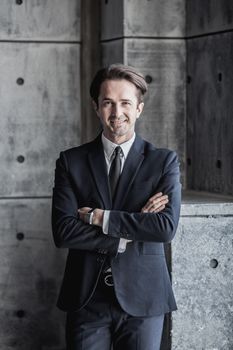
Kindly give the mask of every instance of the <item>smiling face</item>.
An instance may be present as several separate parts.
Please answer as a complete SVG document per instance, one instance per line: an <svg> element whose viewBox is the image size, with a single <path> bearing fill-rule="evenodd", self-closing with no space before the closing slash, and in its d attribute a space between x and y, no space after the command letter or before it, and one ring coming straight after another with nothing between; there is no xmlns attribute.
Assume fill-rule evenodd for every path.
<svg viewBox="0 0 233 350"><path fill-rule="evenodd" d="M138 91L135 85L124 79L119 80L105 80L101 85L100 93L98 99L98 106L93 102L98 116L103 127L103 132L104 136L114 143L119 144L129 140L133 135L135 128L135 124L141 113L144 105L138 98Z"/></svg>

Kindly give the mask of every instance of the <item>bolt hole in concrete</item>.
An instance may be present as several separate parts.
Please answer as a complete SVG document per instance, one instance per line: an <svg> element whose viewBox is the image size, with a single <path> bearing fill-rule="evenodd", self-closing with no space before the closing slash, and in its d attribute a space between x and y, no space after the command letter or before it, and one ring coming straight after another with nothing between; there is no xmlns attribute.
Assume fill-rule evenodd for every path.
<svg viewBox="0 0 233 350"><path fill-rule="evenodd" d="M19 163L23 163L25 161L25 157L21 155L20 154L17 158L17 160Z"/></svg>
<svg viewBox="0 0 233 350"><path fill-rule="evenodd" d="M187 83L190 84L192 80L192 79L190 75L188 75L187 78Z"/></svg>
<svg viewBox="0 0 233 350"><path fill-rule="evenodd" d="M23 2L23 0L16 0L16 4L19 5L21 5Z"/></svg>
<svg viewBox="0 0 233 350"><path fill-rule="evenodd" d="M20 232L16 234L16 238L20 241L24 239L24 233Z"/></svg>
<svg viewBox="0 0 233 350"><path fill-rule="evenodd" d="M221 161L222 160L217 160L216 165L217 168L221 169L222 164Z"/></svg>
<svg viewBox="0 0 233 350"><path fill-rule="evenodd" d="M16 315L18 318L22 318L25 317L25 311L23 310L18 310L17 312L16 310Z"/></svg>
<svg viewBox="0 0 233 350"><path fill-rule="evenodd" d="M210 267L213 268L217 268L218 264L218 261L215 259L211 259L210 262Z"/></svg>
<svg viewBox="0 0 233 350"><path fill-rule="evenodd" d="M24 83L24 79L20 77L21 78L18 78L16 82L17 82L18 85L23 85Z"/></svg>
<svg viewBox="0 0 233 350"><path fill-rule="evenodd" d="M152 78L150 75L146 75L145 78L146 81L149 85L151 83L153 79Z"/></svg>

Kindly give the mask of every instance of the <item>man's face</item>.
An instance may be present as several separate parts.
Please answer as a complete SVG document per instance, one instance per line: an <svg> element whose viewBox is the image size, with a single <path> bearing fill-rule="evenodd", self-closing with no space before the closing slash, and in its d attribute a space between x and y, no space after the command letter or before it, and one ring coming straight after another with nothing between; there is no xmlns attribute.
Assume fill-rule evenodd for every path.
<svg viewBox="0 0 233 350"><path fill-rule="evenodd" d="M135 124L143 109L143 103L138 101L138 92L136 86L130 82L124 79L119 80L107 80L102 83L98 100L98 106L94 103L97 114L102 124L104 136L113 142L119 144L129 140L133 135L135 128Z"/></svg>

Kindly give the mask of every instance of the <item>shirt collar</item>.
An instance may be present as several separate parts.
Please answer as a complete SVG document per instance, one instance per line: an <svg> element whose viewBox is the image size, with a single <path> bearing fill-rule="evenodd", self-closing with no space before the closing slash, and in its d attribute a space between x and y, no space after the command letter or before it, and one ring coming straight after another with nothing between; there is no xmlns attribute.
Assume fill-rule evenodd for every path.
<svg viewBox="0 0 233 350"><path fill-rule="evenodd" d="M102 135L102 142L105 154L107 156L108 160L110 160L115 149L119 145L112 142L103 135L103 132ZM124 155L125 160L127 156L134 141L136 136L136 134L134 133L131 139L121 144L120 145L121 148Z"/></svg>

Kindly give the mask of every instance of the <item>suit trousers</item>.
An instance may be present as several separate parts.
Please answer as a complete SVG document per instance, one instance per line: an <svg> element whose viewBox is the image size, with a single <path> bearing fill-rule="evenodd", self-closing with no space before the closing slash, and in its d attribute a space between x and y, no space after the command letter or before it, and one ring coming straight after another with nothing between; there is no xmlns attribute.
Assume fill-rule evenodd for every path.
<svg viewBox="0 0 233 350"><path fill-rule="evenodd" d="M114 288L106 286L100 281L92 298L85 307L78 311L67 313L66 330L66 334L67 350L153 350L159 350L160 346L164 319L164 315L149 317L137 317L127 314L120 306L115 295Z"/></svg>

